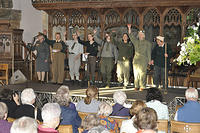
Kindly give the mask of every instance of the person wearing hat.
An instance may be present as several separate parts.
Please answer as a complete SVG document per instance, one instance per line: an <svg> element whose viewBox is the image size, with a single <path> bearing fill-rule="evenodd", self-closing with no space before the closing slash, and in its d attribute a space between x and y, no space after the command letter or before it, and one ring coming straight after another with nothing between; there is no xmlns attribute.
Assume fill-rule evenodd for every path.
<svg viewBox="0 0 200 133"><path fill-rule="evenodd" d="M35 38L34 36L34 39L33 44L26 45L28 46L26 47L32 51L36 51L35 50L37 51L36 65L36 69L38 80L39 82L44 83L45 73L45 72L49 72L50 69L49 64L49 60L50 50L49 46L45 41L43 34L39 33L38 34Z"/></svg>
<svg viewBox="0 0 200 133"><path fill-rule="evenodd" d="M162 84L164 88L165 86L165 59L167 59L167 73L166 78L167 83L166 87L168 87L168 73L169 63L172 53L171 47L164 42L164 37L162 36L158 36L157 35L156 40L157 45L153 48L151 58L152 59L151 64L154 65L154 71L153 80L154 86L155 84L157 88L158 88L162 81Z"/></svg>
<svg viewBox="0 0 200 133"><path fill-rule="evenodd" d="M63 84L64 76L64 62L66 55L66 51L67 47L63 41L61 39L61 35L58 31L56 34L55 32L55 39L57 40L49 40L46 35L46 33L44 33L45 35L45 40L50 46L51 44L52 50L52 77L53 75L52 83L59 84Z"/></svg>
<svg viewBox="0 0 200 133"><path fill-rule="evenodd" d="M74 30L72 34L72 38L74 39L70 40L67 40L66 43L67 47L68 45L69 57L68 55L69 59L69 71L72 83L74 84L75 82L78 83L80 79L79 78L80 74L79 71L81 63L81 57L80 59L82 52L83 54L83 45L81 45L78 41L78 37L76 31Z"/></svg>
<svg viewBox="0 0 200 133"><path fill-rule="evenodd" d="M135 55L133 59L133 63L134 79L135 90L139 90L141 91L146 88L146 77L147 67L151 62L151 51L152 45L149 41L145 40L145 35L143 31L139 31L138 34L138 39L135 37L131 31L131 24L127 24L129 36L132 43L133 43L135 50Z"/></svg>

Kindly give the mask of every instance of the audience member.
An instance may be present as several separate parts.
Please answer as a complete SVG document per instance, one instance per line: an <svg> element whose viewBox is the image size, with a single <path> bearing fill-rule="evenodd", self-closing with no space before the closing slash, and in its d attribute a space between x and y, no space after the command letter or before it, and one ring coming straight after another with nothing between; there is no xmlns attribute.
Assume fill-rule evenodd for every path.
<svg viewBox="0 0 200 133"><path fill-rule="evenodd" d="M73 133L78 133L78 128L81 124L81 120L82 121L76 110L70 107L70 103L69 88L66 86L61 86L57 91L56 96L55 94L56 102L60 105L61 111L61 120L60 124L63 125L72 125L73 129Z"/></svg>
<svg viewBox="0 0 200 133"><path fill-rule="evenodd" d="M125 93L126 92L121 91L117 91L113 94L113 98L115 103L112 107L113 111L111 115L114 116L130 116L129 109L124 107L125 106L123 106L125 102L127 97Z"/></svg>
<svg viewBox="0 0 200 133"><path fill-rule="evenodd" d="M2 89L0 92L0 101L3 102L7 105L8 111L8 117L12 117L12 118L14 117L14 113L17 108L18 105L20 105L19 98L18 94L15 92L12 91L14 90L6 89Z"/></svg>
<svg viewBox="0 0 200 133"><path fill-rule="evenodd" d="M158 117L158 119L165 119L169 120L169 114L167 105L165 105L162 103L163 97L159 89L155 88L149 88L147 91L146 99L147 103L146 102L147 107L153 108L156 112Z"/></svg>
<svg viewBox="0 0 200 133"><path fill-rule="evenodd" d="M135 117L135 116L142 108L146 107L146 104L142 101L138 100L133 103L131 108L130 109L130 114L132 117L131 119L122 121L122 124L120 129L120 133L124 133L122 132L129 133L133 133L137 132L137 128L133 125L133 121Z"/></svg>
<svg viewBox="0 0 200 133"><path fill-rule="evenodd" d="M5 103L1 102L0 103L0 133L10 133L10 129L12 124L7 121L6 120L8 112L8 109Z"/></svg>
<svg viewBox="0 0 200 133"><path fill-rule="evenodd" d="M136 133L142 133L144 131L149 129L156 130L157 126L157 115L155 110L151 108L147 107L146 107L142 109L136 114L136 115L134 119L134 123L137 128L138 128L138 132Z"/></svg>
<svg viewBox="0 0 200 133"><path fill-rule="evenodd" d="M76 107L78 111L82 112L97 113L98 107L99 109L100 101L97 101L96 98L98 94L98 88L94 86L89 86L86 91L86 98L83 98L85 99L78 102Z"/></svg>
<svg viewBox="0 0 200 133"><path fill-rule="evenodd" d="M38 126L38 133L59 133L57 132L59 131L55 130L57 126L58 127L60 120L61 111L60 107L58 103L47 103L43 106L42 110L42 114L43 124Z"/></svg>
<svg viewBox="0 0 200 133"><path fill-rule="evenodd" d="M84 130L82 133L87 133L91 132L89 133L96 131L100 133L102 132L107 133L109 133L109 131L104 127L100 124L100 120L98 116L95 114L88 114L90 115L86 116L82 123L82 126Z"/></svg>
<svg viewBox="0 0 200 133"><path fill-rule="evenodd" d="M38 133L37 130L37 121L34 119L29 117L23 116L25 117L22 117L18 119L16 119L13 123L11 128L10 133Z"/></svg>
<svg viewBox="0 0 200 133"><path fill-rule="evenodd" d="M69 100L68 103L69 101L68 107L72 109L75 109L76 111L76 107L75 104L71 102L71 99L69 93L69 87L64 85L63 85L59 87L56 93L56 97L55 97L58 101L57 97L58 95L58 98L62 98L61 97L65 99L67 98L63 97L62 96L66 95L68 100ZM64 102L65 104L65 101Z"/></svg>
<svg viewBox="0 0 200 133"><path fill-rule="evenodd" d="M199 113L200 109L200 103L196 100L198 100L198 93L197 89L193 88L190 88L185 91L185 96L187 100L187 101L182 108L181 106L176 113L175 118L175 120L189 123L200 123L200 117Z"/></svg>
<svg viewBox="0 0 200 133"><path fill-rule="evenodd" d="M21 100L22 104L18 106L18 107L15 112L15 117L13 118L19 118L23 116L31 117L32 118L36 118L40 121L42 121L41 114L41 113L40 109L36 108L33 104L35 103L36 96L32 88L27 88L23 90L21 94Z"/></svg>
<svg viewBox="0 0 200 133"><path fill-rule="evenodd" d="M113 119L108 116L112 113L112 106L105 102L104 102L102 103L101 103L99 107L97 115L98 113L100 120L100 122L101 124L111 132L109 133L117 133L119 132L119 128L117 122Z"/></svg>

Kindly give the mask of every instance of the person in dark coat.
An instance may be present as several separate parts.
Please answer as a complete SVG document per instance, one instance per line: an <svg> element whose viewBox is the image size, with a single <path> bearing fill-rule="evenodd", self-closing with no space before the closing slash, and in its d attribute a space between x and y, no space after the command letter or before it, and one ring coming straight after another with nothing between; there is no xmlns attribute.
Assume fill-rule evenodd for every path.
<svg viewBox="0 0 200 133"><path fill-rule="evenodd" d="M78 129L81 124L81 120L82 121L76 110L70 107L70 101L69 92L69 88L66 86L61 86L57 91L55 96L56 102L60 105L61 111L61 118L60 125L72 125L73 131L73 133L78 133Z"/></svg>
<svg viewBox="0 0 200 133"><path fill-rule="evenodd" d="M157 36L156 39L157 45L153 48L151 58L152 59L151 64L154 65L154 72L153 81L157 88L161 85L162 82L163 88L168 88L168 72L170 63L170 59L172 55L172 52L171 47L164 42L164 37L160 36ZM166 67L167 71L166 76L167 82L165 87L165 59L167 59L167 69ZM166 48L166 52L165 54L165 50Z"/></svg>
<svg viewBox="0 0 200 133"><path fill-rule="evenodd" d="M129 108L124 107L124 103L125 103L127 97L125 93L121 91L116 91L113 95L114 101L115 103L112 107L113 110L111 116L130 116L130 112L129 114L130 111Z"/></svg>
<svg viewBox="0 0 200 133"><path fill-rule="evenodd" d="M15 92L11 91L13 90L7 89L2 89L0 92L0 102L4 102L7 106L8 110L8 117L14 118L14 116L15 114L14 115L16 108L17 110L18 105L20 105L19 99L19 95Z"/></svg>
<svg viewBox="0 0 200 133"><path fill-rule="evenodd" d="M35 103L36 96L33 90L34 89L28 88L26 89L24 89L21 94L21 98L22 104L18 106L18 107L15 112L15 117L13 118L19 118L23 116L32 117L30 118L35 118L40 121L42 121L41 112L41 110L36 108L33 104Z"/></svg>
<svg viewBox="0 0 200 133"><path fill-rule="evenodd" d="M50 50L49 46L44 40L44 36L41 34L39 34L36 39L35 44L29 45L26 46L31 50L34 51L36 50L37 51L36 66L36 70L39 82L40 82L44 83L45 73L46 72L48 72L50 68L49 67L49 60Z"/></svg>
<svg viewBox="0 0 200 133"><path fill-rule="evenodd" d="M98 45L100 44L96 44L98 43L94 41L94 35L91 33L88 34L88 41L85 41L81 40L79 36L81 35L79 34L81 33L77 32L78 38L78 42L84 46L86 46L87 50L86 48L86 53L84 54L88 55L88 60L87 58L88 62L87 69L87 73L86 77L88 82L90 79L90 73L92 77L92 81L91 82L93 86L95 82L95 75L96 63L98 51Z"/></svg>

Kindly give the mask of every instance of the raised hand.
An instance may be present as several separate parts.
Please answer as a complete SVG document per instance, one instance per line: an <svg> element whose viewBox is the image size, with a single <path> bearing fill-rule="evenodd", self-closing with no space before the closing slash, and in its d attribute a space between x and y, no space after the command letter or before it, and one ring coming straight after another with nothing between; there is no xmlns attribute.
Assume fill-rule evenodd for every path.
<svg viewBox="0 0 200 133"><path fill-rule="evenodd" d="M96 34L97 32L96 28L95 30L94 28L93 33Z"/></svg>

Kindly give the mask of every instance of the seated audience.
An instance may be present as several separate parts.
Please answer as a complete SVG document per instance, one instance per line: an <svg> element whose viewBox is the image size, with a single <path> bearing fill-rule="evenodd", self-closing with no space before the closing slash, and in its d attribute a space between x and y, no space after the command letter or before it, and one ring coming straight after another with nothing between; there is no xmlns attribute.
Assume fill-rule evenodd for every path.
<svg viewBox="0 0 200 133"><path fill-rule="evenodd" d="M157 126L157 115L155 110L151 108L147 107L146 107L142 109L135 115L134 121L134 125L138 128L138 132L136 133L142 133L146 130L152 129L150 130L156 130Z"/></svg>
<svg viewBox="0 0 200 133"><path fill-rule="evenodd" d="M198 100L198 93L197 89L192 88L188 88L190 89L187 89L185 93L185 98L186 96L187 101L184 105L184 106L179 108L175 115L175 120L189 123L200 123L200 113L199 115L200 109L200 103L196 100Z"/></svg>
<svg viewBox="0 0 200 133"><path fill-rule="evenodd" d="M20 105L19 98L18 94L17 93L12 91L13 90L7 89L2 89L0 92L0 102L4 102L7 106L8 110L8 117L10 117L14 118L14 113L17 108L18 105Z"/></svg>
<svg viewBox="0 0 200 133"><path fill-rule="evenodd" d="M18 119L15 120L12 125L10 131L10 133L38 133L37 130L37 121L35 119L28 117L24 117L26 116L22 117Z"/></svg>
<svg viewBox="0 0 200 133"><path fill-rule="evenodd" d="M100 120L100 122L101 124L111 132L109 133L117 133L119 132L119 128L117 123L114 119L109 117L109 116L112 112L112 106L105 102L101 103L99 107L97 115L98 113Z"/></svg>
<svg viewBox="0 0 200 133"><path fill-rule="evenodd" d="M155 88L149 88L147 91L146 99L147 103L146 102L147 107L153 108L156 112L158 117L158 119L165 119L169 120L169 114L167 105L165 105L161 102L163 101L163 97L159 89Z"/></svg>
<svg viewBox="0 0 200 133"><path fill-rule="evenodd" d="M100 120L98 116L95 114L88 114L90 115L86 116L82 123L82 126L84 130L82 133L89 133L93 132L98 133L104 132L105 133L109 133L109 131L104 127L100 124Z"/></svg>
<svg viewBox="0 0 200 133"><path fill-rule="evenodd" d="M33 104L35 103L36 96L32 88L26 88L28 89L24 89L21 94L21 100L22 104L18 106L15 112L15 117L13 118L19 118L23 116L25 116L33 118L37 118L37 120L42 121L41 114L41 113L40 109L36 108Z"/></svg>
<svg viewBox="0 0 200 133"><path fill-rule="evenodd" d="M42 110L42 114L43 124L38 126L38 133L59 133L57 132L59 131L55 130L57 126L58 127L60 120L61 111L60 107L58 103L47 103L43 106Z"/></svg>
<svg viewBox="0 0 200 133"><path fill-rule="evenodd" d="M117 91L113 94L113 98L115 103L112 107L113 109L113 111L111 115L114 116L130 116L129 110L130 109L123 106L125 102L127 97L125 93L126 92L121 91Z"/></svg>
<svg viewBox="0 0 200 133"><path fill-rule="evenodd" d="M134 119L136 114L143 108L147 106L146 105L143 101L138 100L136 101L135 101L130 109L130 113L132 117L131 119L122 121L122 124L120 129L120 133L124 133L122 132L129 133L133 133L137 132L137 128L135 126L134 128L133 121Z"/></svg>
<svg viewBox="0 0 200 133"><path fill-rule="evenodd" d="M98 92L98 88L94 86L89 86L86 91L86 98L84 98L84 100L79 101L76 106L77 111L83 112L96 113L97 113L98 108L100 104L100 101L97 101L96 99Z"/></svg>
<svg viewBox="0 0 200 133"><path fill-rule="evenodd" d="M10 123L6 120L8 112L8 109L5 103L1 102L0 103L0 133L10 133L10 129L12 124Z"/></svg>
<svg viewBox="0 0 200 133"><path fill-rule="evenodd" d="M56 96L55 94L56 102L60 105L61 111L61 120L60 124L63 125L72 125L73 129L73 133L78 133L78 129L81 124L81 120L82 121L76 110L71 108L70 105L71 101L70 103L69 88L67 86L64 86L60 87L57 91Z"/></svg>

